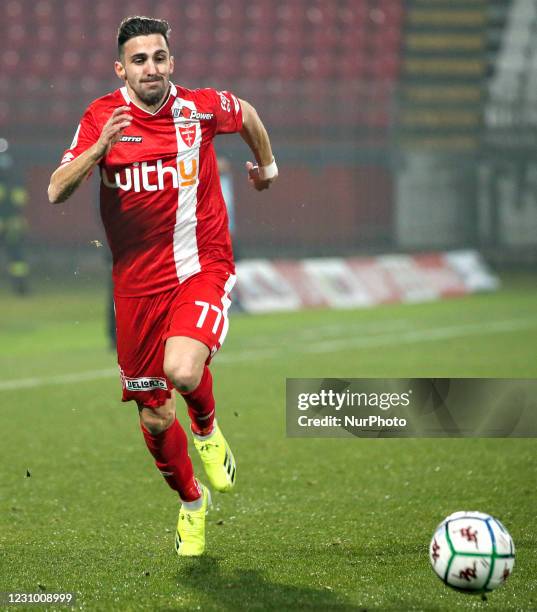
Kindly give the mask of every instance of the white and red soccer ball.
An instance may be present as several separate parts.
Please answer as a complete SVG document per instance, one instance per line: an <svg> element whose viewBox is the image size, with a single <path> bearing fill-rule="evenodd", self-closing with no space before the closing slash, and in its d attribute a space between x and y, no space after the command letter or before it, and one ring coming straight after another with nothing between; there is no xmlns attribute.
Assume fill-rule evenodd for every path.
<svg viewBox="0 0 537 612"><path fill-rule="evenodd" d="M485 513L469 511L462 511L451 514L440 523L433 534L429 549L430 562L435 572L445 584L456 589L471 592L481 592L494 590L505 582L512 572L515 559L515 548L512 538L500 521Z"/></svg>

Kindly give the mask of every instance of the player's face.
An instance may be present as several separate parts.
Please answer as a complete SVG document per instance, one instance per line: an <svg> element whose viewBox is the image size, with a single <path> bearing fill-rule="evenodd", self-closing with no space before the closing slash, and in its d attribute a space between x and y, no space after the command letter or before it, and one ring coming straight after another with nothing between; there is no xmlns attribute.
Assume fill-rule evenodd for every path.
<svg viewBox="0 0 537 612"><path fill-rule="evenodd" d="M116 62L116 75L125 80L128 87L142 103L148 106L155 106L159 104L168 91L170 75L173 71L173 57L171 57L164 37L158 33L131 38L124 44L123 49L122 62Z"/></svg>

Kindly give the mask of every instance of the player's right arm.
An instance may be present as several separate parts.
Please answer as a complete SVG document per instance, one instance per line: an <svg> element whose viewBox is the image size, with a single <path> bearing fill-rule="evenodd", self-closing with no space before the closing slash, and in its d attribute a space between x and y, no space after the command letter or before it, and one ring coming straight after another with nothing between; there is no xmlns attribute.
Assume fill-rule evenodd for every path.
<svg viewBox="0 0 537 612"><path fill-rule="evenodd" d="M107 154L114 143L120 139L124 129L130 125L132 120L128 106L123 106L115 109L110 117L103 127L97 140L86 149L67 163L62 164L52 173L48 190L49 203L56 204L66 201L90 173L103 156Z"/></svg>

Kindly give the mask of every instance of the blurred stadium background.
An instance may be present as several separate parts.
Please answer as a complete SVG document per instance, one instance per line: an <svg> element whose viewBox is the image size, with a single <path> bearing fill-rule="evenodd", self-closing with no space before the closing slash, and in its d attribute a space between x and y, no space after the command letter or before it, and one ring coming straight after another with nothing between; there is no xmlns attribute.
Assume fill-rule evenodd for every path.
<svg viewBox="0 0 537 612"><path fill-rule="evenodd" d="M24 213L27 224L26 246L32 269L78 267L100 269L105 259L91 241L104 241L96 210L96 179L79 191L68 206L51 208L45 195L49 177L72 138L83 109L92 99L120 86L113 72L116 29L121 19L128 14L148 14L168 19L172 27L171 46L176 58L175 81L189 87L208 86L231 90L254 104L268 127L281 169L281 178L271 191L270 202L249 189L242 166L249 153L238 137L219 138L218 150L230 159L235 180L236 238L242 256L307 256L420 251L476 247L494 264L534 264L537 254L537 165L535 160L537 80L537 4L532 0L264 0L198 0L194 2L110 1L6 0L0 30L4 43L0 58L0 136L8 140L13 166L2 174L3 184L23 183L29 193Z"/></svg>
<svg viewBox="0 0 537 612"><path fill-rule="evenodd" d="M534 610L537 568L535 440L298 440L285 437L285 377L535 377L537 336L535 265L537 258L537 2L533 0L84 0L5 0L2 4L0 69L0 403L4 415L0 479L0 591L76 591L80 609L185 609L460 610L486 606L499 610ZM228 89L253 103L268 127L282 175L267 193L256 194L247 183L243 166L250 153L237 135L217 138L217 151L228 158L234 178L236 241L242 258L346 257L469 249L479 251L504 280L501 291L433 302L429 291L420 294L427 302L335 311L321 308L285 313L235 317L223 351L214 362L218 413L239 461L240 480L235 497L219 496L208 523L208 553L199 566L178 565L171 554L176 505L143 447L133 405L121 405L115 354L105 340L109 261L97 210L96 175L63 206L51 207L46 196L49 177L72 139L82 111L91 100L120 86L113 72L116 30L121 18L135 14L157 16L170 20L177 84ZM431 572L426 552L434 526L446 515L463 507L487 511L504 521L517 545L517 566L508 584L483 602L447 590ZM29 299L10 294L6 264L19 281L25 276L29 260ZM408 281L407 302L415 301L415 285ZM352 289L334 281L334 293Z"/></svg>

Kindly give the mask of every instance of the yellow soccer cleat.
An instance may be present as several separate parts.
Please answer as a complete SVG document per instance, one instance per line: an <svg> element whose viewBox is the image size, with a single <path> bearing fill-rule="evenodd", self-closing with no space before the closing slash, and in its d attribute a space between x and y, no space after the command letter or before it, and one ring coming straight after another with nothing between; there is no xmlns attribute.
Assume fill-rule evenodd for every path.
<svg viewBox="0 0 537 612"><path fill-rule="evenodd" d="M215 420L213 432L208 436L201 437L194 435L194 444L200 456L206 473L212 486L219 492L225 492L230 490L235 484L236 470L236 466L234 457L216 421Z"/></svg>
<svg viewBox="0 0 537 612"><path fill-rule="evenodd" d="M202 493L202 499L201 508L194 510L188 510L182 503L179 514L175 539L175 550L179 556L200 556L204 552L205 546L205 521L209 506L211 505L211 498L210 491L203 484L199 483Z"/></svg>

